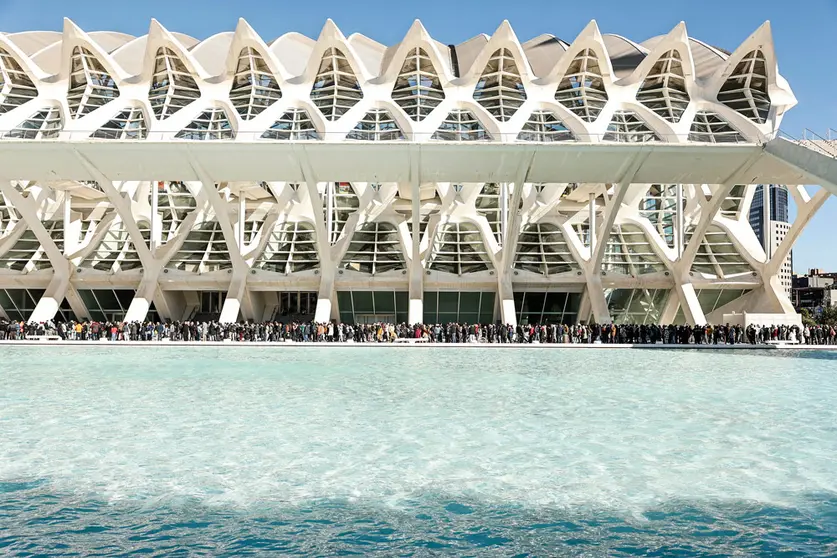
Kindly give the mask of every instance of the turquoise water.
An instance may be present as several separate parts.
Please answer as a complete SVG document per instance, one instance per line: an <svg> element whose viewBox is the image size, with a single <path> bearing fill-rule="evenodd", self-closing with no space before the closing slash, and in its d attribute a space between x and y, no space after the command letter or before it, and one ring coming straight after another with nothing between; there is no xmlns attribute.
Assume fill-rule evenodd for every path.
<svg viewBox="0 0 837 558"><path fill-rule="evenodd" d="M535 556L586 555L720 556L736 553L759 556L827 556L837 554L837 356L811 352L796 357L777 352L715 353L693 351L316 348L36 348L3 346L0 362L0 555L226 555Z"/></svg>

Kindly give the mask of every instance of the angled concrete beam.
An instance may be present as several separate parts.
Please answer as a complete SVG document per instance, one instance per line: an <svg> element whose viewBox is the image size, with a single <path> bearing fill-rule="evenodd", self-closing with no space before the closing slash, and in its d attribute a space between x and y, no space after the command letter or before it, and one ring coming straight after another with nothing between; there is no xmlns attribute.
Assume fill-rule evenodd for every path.
<svg viewBox="0 0 837 558"><path fill-rule="evenodd" d="M796 170L812 178L814 183L817 183L832 194L837 195L837 157L831 157L825 154L780 137L778 137L765 144L764 151L768 154Z"/></svg>
<svg viewBox="0 0 837 558"><path fill-rule="evenodd" d="M765 276L771 276L777 275L783 263L790 253L791 249L811 220L832 194L826 189L821 187L819 191L807 202L803 205L797 205L797 216L780 245L775 251L765 270Z"/></svg>
<svg viewBox="0 0 837 558"><path fill-rule="evenodd" d="M523 194L523 190L533 162L535 152L521 154L517 169L515 173L514 190L510 204L511 216L501 251L497 259L501 264L496 270L498 278L498 296L501 321L505 324L515 326L517 325L517 318L514 300L511 270L513 264L523 216L518 208Z"/></svg>
<svg viewBox="0 0 837 558"><path fill-rule="evenodd" d="M315 312L315 322L324 323L339 315L335 285L336 272L338 264L331 259L331 248L327 232L323 206L319 197L317 178L304 147L296 144L294 149L302 176L305 180L304 186L306 190L309 205L314 222L317 249L320 260L320 284Z"/></svg>
<svg viewBox="0 0 837 558"><path fill-rule="evenodd" d="M38 302L29 319L30 322L40 323L54 319L62 302L71 288L70 282L72 265L57 246L38 215L38 207L48 196L49 191L44 188L41 195L37 198L25 196L8 181L0 181L0 189L8 200L12 203L22 219L35 236L48 259L53 270L53 276L44 294ZM85 308L77 307L73 312L84 312Z"/></svg>

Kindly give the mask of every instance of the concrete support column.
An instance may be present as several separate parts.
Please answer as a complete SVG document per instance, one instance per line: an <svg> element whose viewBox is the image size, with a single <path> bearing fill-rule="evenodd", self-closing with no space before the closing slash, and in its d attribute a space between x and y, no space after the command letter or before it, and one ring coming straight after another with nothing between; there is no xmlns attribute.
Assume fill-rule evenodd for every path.
<svg viewBox="0 0 837 558"><path fill-rule="evenodd" d="M667 325L672 324L677 314L677 312L680 306L680 297L675 295L673 291L669 296L660 316L660 324Z"/></svg>
<svg viewBox="0 0 837 558"><path fill-rule="evenodd" d="M152 196L151 211L150 249L152 253L162 242L161 224L162 224L158 211L159 205L159 194L160 182L156 181L151 181L151 192Z"/></svg>
<svg viewBox="0 0 837 558"><path fill-rule="evenodd" d="M593 272L587 273L587 291L589 303L592 311L594 321L599 324L609 324L612 320L608 309L600 274Z"/></svg>
<svg viewBox="0 0 837 558"><path fill-rule="evenodd" d="M69 191L64 192L63 207L63 228L65 236L65 254L72 253L66 248L68 243L67 244L66 234L71 228L72 221L71 216L71 209L72 197Z"/></svg>
<svg viewBox="0 0 837 558"><path fill-rule="evenodd" d="M513 285L511 279L507 274L503 274L498 283L498 295L500 314L500 320L506 325L517 326L517 319L513 293Z"/></svg>
<svg viewBox="0 0 837 558"><path fill-rule="evenodd" d="M54 275L45 293L38 302L28 321L33 322L43 322L54 319L60 305L70 287L70 272L71 266L46 229L38 213L38 207L47 197L49 193L45 187L37 195L23 196L21 192L8 181L0 181L0 189L6 198L13 204L23 220L36 237L53 270Z"/></svg>
<svg viewBox="0 0 837 558"><path fill-rule="evenodd" d="M158 288L159 269L150 269L144 271L143 277L130 304L125 316L125 322L140 322L145 321L152 302L155 298Z"/></svg>
<svg viewBox="0 0 837 558"><path fill-rule="evenodd" d="M530 155L522 155L515 173L514 190L506 208L507 214L507 227L504 231L502 248L498 259L499 265L497 272L498 281L497 296L501 322L516 327L517 323L516 309L514 301L512 275L515 253L523 220L523 216L520 207L524 188L534 156L534 152ZM508 187L507 183L502 190L505 200Z"/></svg>
<svg viewBox="0 0 837 558"><path fill-rule="evenodd" d="M577 317L577 321L580 322L589 323L592 309L589 294L585 285L584 291L582 293L578 312Z"/></svg>
<svg viewBox="0 0 837 558"><path fill-rule="evenodd" d="M244 254L246 225L246 198L240 192L238 202L238 218L237 241L240 254Z"/></svg>
<svg viewBox="0 0 837 558"><path fill-rule="evenodd" d="M219 320L220 323L234 323L238 321L240 312L245 319L255 319L254 315L245 315L242 311L242 301L244 300L246 288L246 273L235 272L223 304Z"/></svg>
<svg viewBox="0 0 837 558"><path fill-rule="evenodd" d="M424 269L420 252L421 239L420 230L420 184L417 169L413 169L411 180L412 208L411 225L411 250L412 254L409 272L409 288L408 321L411 325L423 323L423 289Z"/></svg>
<svg viewBox="0 0 837 558"><path fill-rule="evenodd" d="M675 229L675 247L678 259L682 256L684 250L685 230L685 226L683 200L683 185L678 183L676 186L676 201L675 218L676 222Z"/></svg>
<svg viewBox="0 0 837 558"><path fill-rule="evenodd" d="M330 265L323 265L321 272L320 285L318 293L318 298L315 313L314 321L320 323L327 322L332 319L333 309L336 311L336 302L335 279L336 266Z"/></svg>
<svg viewBox="0 0 837 558"><path fill-rule="evenodd" d="M596 194L592 192L589 195L589 220L588 218L589 226L589 240L591 259L596 252L596 229L597 225L596 218Z"/></svg>
<svg viewBox="0 0 837 558"><path fill-rule="evenodd" d="M424 270L420 259L416 259L410 263L409 278L409 292L408 323L412 325L422 323L423 321L423 286Z"/></svg>
<svg viewBox="0 0 837 558"><path fill-rule="evenodd" d="M37 303L35 308L28 322L41 323L46 322L54 319L57 313L61 303L64 299L69 286L70 280L69 268L67 265L67 269L61 270L56 269L54 274L44 294Z"/></svg>
<svg viewBox="0 0 837 558"><path fill-rule="evenodd" d="M706 324L706 317L700 305L694 286L690 283L683 283L678 281L675 287L680 303L685 315L686 323L690 325L702 325Z"/></svg>

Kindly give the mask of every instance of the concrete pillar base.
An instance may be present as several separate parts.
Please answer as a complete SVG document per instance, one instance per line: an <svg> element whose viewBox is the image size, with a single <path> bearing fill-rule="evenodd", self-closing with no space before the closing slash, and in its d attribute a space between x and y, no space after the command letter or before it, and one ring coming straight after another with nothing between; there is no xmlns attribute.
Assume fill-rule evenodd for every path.
<svg viewBox="0 0 837 558"><path fill-rule="evenodd" d="M410 299L409 303L408 324L413 325L423 323L423 299Z"/></svg>

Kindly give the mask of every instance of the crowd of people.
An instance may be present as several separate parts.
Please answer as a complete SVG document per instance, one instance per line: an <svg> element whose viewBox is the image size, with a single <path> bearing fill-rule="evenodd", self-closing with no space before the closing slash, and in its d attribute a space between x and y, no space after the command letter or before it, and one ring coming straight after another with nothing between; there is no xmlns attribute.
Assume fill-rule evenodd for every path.
<svg viewBox="0 0 837 558"><path fill-rule="evenodd" d="M433 343L548 344L630 344L719 345L742 344L757 345L782 342L816 345L837 345L837 333L834 326L795 326L779 325L767 326L707 325L703 326L640 324L583 324L573 325L551 324L530 325L474 324L422 324L414 325L385 323L363 324L299 322L227 323L187 321L179 322L146 322L114 323L108 322L32 323L14 322L0 323L0 340L22 340L50 336L73 341L138 341L155 342L168 341L205 342L282 342L315 343L319 342L390 343L407 341Z"/></svg>

